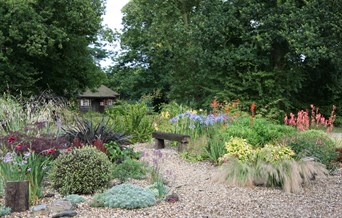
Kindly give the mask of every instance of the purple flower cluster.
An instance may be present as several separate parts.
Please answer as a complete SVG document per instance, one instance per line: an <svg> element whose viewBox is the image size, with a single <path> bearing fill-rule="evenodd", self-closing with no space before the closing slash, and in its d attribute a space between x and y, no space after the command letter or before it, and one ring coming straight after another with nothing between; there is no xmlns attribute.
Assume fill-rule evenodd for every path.
<svg viewBox="0 0 342 218"><path fill-rule="evenodd" d="M213 114L205 115L198 115L194 113L189 112L185 112L176 116L169 120L170 122L175 123L179 121L181 119L188 118L195 123L197 123L201 125L211 126L218 123L223 123L230 118L225 114L222 113L215 116ZM195 128L195 125L191 125L190 128Z"/></svg>
<svg viewBox="0 0 342 218"><path fill-rule="evenodd" d="M4 163L11 163L15 165L25 165L27 164L27 160L31 154L30 152L26 152L23 156L23 157L18 156L15 152L7 152L5 156L0 158L3 162Z"/></svg>
<svg viewBox="0 0 342 218"><path fill-rule="evenodd" d="M13 153L7 152L9 153L5 153L7 154L2 158L0 159L2 159L4 163L8 163L13 161Z"/></svg>

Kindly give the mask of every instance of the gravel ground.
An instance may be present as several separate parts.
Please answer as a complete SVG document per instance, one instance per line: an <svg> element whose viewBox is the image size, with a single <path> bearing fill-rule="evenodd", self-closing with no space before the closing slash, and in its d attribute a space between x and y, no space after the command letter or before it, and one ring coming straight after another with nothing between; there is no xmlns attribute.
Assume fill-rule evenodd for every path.
<svg viewBox="0 0 342 218"><path fill-rule="evenodd" d="M338 170L334 175L326 178L319 178L304 188L302 192L298 194L285 193L278 189L259 187L244 188L240 187L230 187L213 181L217 169L208 162L189 163L181 158L174 149L165 148L161 150L162 154L161 172L168 177L172 191L179 196L180 201L174 203L162 202L152 207L142 209L134 210L91 208L85 203L80 204L76 210L78 217L100 218L115 217L135 217L208 217L297 217L342 217L342 169ZM153 154L154 150L151 145L141 144L137 144L134 149ZM7 217L29 217L29 213L13 214Z"/></svg>

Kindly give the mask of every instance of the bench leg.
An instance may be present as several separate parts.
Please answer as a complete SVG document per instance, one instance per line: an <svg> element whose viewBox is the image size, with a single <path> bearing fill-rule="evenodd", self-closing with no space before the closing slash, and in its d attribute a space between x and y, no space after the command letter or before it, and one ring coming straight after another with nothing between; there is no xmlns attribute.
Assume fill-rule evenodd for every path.
<svg viewBox="0 0 342 218"><path fill-rule="evenodd" d="M187 143L179 143L177 148L178 152L183 152L185 149L187 145Z"/></svg>
<svg viewBox="0 0 342 218"><path fill-rule="evenodd" d="M163 139L155 139L155 147L156 149L160 149L165 148L165 144Z"/></svg>

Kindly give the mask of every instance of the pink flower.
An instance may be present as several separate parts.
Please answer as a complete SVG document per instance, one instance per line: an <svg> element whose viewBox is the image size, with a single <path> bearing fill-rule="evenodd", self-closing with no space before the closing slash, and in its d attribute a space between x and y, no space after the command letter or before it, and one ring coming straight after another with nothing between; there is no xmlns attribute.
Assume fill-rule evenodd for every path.
<svg viewBox="0 0 342 218"><path fill-rule="evenodd" d="M22 147L21 143L20 145L19 143L16 147L17 150L21 149Z"/></svg>

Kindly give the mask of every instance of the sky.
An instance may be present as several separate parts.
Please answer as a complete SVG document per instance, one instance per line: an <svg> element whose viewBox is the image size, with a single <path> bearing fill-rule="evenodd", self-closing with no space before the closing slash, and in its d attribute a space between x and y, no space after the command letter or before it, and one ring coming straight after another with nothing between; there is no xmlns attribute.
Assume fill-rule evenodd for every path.
<svg viewBox="0 0 342 218"><path fill-rule="evenodd" d="M122 27L121 23L122 19L122 15L121 10L128 2L130 0L107 0L106 11L105 15L103 17L103 24L108 26L108 27L112 29L116 29L119 31ZM102 68L106 68L113 64L112 60L108 58L106 59L101 61L100 64ZM119 49L118 45L114 45L115 50ZM107 49L110 47L106 47Z"/></svg>
<svg viewBox="0 0 342 218"><path fill-rule="evenodd" d="M121 25L122 15L121 10L125 4L127 4L129 0L107 0L106 14L105 15L103 18L103 23L107 25L112 29L115 29L113 28L120 30L122 26Z"/></svg>

